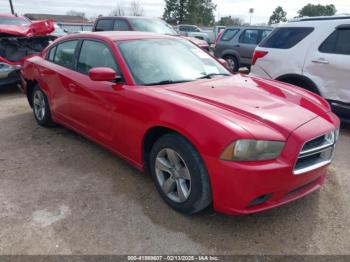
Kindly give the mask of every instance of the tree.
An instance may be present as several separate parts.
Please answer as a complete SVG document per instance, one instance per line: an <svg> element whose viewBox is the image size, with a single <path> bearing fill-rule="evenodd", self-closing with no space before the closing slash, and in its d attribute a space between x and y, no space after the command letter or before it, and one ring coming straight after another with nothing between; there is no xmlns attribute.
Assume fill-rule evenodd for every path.
<svg viewBox="0 0 350 262"><path fill-rule="evenodd" d="M74 11L76 10L71 10L67 12L66 11L66 15L74 16L85 17L85 13L84 12Z"/></svg>
<svg viewBox="0 0 350 262"><path fill-rule="evenodd" d="M133 0L132 2L131 0L130 7L130 12L129 12L131 16L142 16L144 12L144 11L139 1L135 0Z"/></svg>
<svg viewBox="0 0 350 262"><path fill-rule="evenodd" d="M224 16L226 17L221 17L219 21L216 24L220 26L239 26L243 25L244 21L243 20L239 18L235 18L230 16Z"/></svg>
<svg viewBox="0 0 350 262"><path fill-rule="evenodd" d="M216 5L210 0L165 0L165 7L163 15L163 19L168 22L174 24L180 24L185 23L205 25L211 25L215 23L214 10L216 9Z"/></svg>
<svg viewBox="0 0 350 262"><path fill-rule="evenodd" d="M111 16L125 16L125 11L122 6L117 5L109 14Z"/></svg>
<svg viewBox="0 0 350 262"><path fill-rule="evenodd" d="M287 14L283 9L281 6L278 6L273 12L269 20L269 25L273 24L277 24L281 22L287 22Z"/></svg>
<svg viewBox="0 0 350 262"><path fill-rule="evenodd" d="M312 17L315 16L330 16L335 15L337 11L334 5L333 4L327 5L323 5L317 4L319 5L308 4L298 11L299 17L308 16Z"/></svg>

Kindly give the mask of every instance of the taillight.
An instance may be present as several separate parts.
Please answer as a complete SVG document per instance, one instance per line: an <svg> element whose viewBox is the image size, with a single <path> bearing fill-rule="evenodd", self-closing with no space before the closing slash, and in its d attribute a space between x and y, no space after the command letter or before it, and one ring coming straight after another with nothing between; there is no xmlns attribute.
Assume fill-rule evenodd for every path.
<svg viewBox="0 0 350 262"><path fill-rule="evenodd" d="M221 31L217 36L214 42L214 47L215 49L221 37L222 33Z"/></svg>
<svg viewBox="0 0 350 262"><path fill-rule="evenodd" d="M259 58L261 58L265 57L268 53L267 51L262 51L256 50L253 55L252 61L252 65L254 65Z"/></svg>

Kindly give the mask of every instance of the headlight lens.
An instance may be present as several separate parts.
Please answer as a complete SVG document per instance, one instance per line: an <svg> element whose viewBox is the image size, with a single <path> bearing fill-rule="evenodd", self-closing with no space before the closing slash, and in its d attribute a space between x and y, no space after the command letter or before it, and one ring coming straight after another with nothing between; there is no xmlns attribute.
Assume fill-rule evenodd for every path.
<svg viewBox="0 0 350 262"><path fill-rule="evenodd" d="M222 160L237 161L246 161L267 160L276 159L280 154L284 146L285 142L275 141L251 140L245 139L241 139L243 140L238 140L229 145L223 152L220 157Z"/></svg>

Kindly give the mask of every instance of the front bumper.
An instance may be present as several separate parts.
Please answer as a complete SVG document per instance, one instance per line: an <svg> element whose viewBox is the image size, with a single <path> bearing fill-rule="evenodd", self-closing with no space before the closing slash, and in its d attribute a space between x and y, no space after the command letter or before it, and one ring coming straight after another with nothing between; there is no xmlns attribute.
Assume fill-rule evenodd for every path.
<svg viewBox="0 0 350 262"><path fill-rule="evenodd" d="M300 151L304 142L323 134L333 131L339 126L339 120L330 112L328 122L323 118L319 117L307 123L300 127L291 134L280 157L276 160L268 161L246 162L237 162L223 161L216 158L204 156L210 176L213 199L214 209L220 212L232 215L249 214L259 212L283 205L300 198L318 189L323 185L327 171L327 166L323 166L305 173L297 175L293 174L293 169Z"/></svg>

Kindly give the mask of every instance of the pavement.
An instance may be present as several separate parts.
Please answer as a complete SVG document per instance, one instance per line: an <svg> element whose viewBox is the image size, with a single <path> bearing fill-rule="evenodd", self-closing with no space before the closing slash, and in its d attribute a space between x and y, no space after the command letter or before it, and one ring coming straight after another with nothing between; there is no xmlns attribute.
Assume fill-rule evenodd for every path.
<svg viewBox="0 0 350 262"><path fill-rule="evenodd" d="M169 208L158 195L150 177L141 173L116 156L101 147L62 127L46 129L37 125L25 97L19 91L0 91L0 255L9 254L202 254L291 254L350 254L350 157L350 126L342 126L340 140L338 144L335 160L330 168L325 185L321 190L285 206L254 215L234 217L220 214L209 209L199 214L191 216L182 215Z"/></svg>

